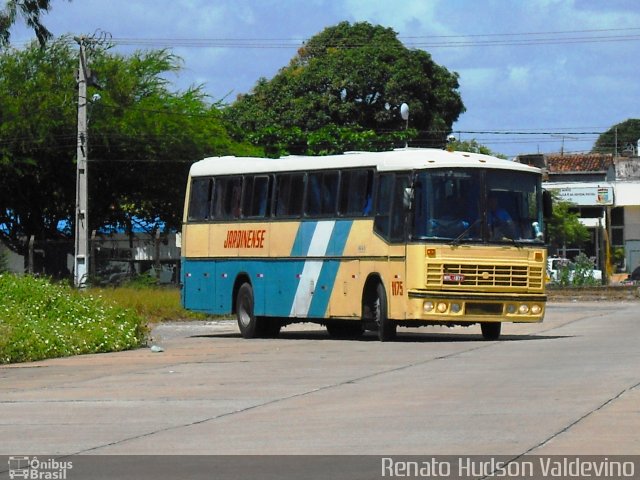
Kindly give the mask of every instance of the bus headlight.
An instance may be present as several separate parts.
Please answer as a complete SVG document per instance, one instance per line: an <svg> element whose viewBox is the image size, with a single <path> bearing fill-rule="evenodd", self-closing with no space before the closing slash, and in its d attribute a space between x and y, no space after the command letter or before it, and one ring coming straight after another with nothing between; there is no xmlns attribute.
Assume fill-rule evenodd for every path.
<svg viewBox="0 0 640 480"><path fill-rule="evenodd" d="M437 304L437 311L440 313L444 313L447 311L448 305L445 303L441 303L443 302Z"/></svg>
<svg viewBox="0 0 640 480"><path fill-rule="evenodd" d="M531 308L531 313L534 315L538 315L540 314L542 310L541 306L534 304Z"/></svg>
<svg viewBox="0 0 640 480"><path fill-rule="evenodd" d="M529 313L529 306L525 304L521 304L518 309L518 312L521 314L525 314Z"/></svg>
<svg viewBox="0 0 640 480"><path fill-rule="evenodd" d="M423 305L423 311L426 313L433 311L434 307L434 303L430 301L425 301Z"/></svg>
<svg viewBox="0 0 640 480"><path fill-rule="evenodd" d="M507 307L507 313L510 314L515 314L517 310L517 309L516 305L512 304L509 304Z"/></svg>
<svg viewBox="0 0 640 480"><path fill-rule="evenodd" d="M451 306L451 312L454 313L459 313L461 310L461 305L457 303L452 303Z"/></svg>

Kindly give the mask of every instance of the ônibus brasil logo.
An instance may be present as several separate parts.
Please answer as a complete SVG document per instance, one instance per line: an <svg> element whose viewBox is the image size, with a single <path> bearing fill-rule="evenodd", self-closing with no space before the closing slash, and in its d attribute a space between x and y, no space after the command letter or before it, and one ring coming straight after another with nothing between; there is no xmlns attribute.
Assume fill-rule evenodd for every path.
<svg viewBox="0 0 640 480"><path fill-rule="evenodd" d="M53 458L48 458L45 460L40 460L36 457L20 456L10 456L8 460L9 468L9 475L10 479L49 480L67 480L67 471L73 468L72 462L68 461L60 461Z"/></svg>

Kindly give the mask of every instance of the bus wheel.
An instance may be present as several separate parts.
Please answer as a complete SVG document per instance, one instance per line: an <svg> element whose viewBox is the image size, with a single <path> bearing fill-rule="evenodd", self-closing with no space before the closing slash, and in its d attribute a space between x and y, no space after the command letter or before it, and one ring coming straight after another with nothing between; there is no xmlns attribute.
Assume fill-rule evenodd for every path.
<svg viewBox="0 0 640 480"><path fill-rule="evenodd" d="M238 291L236 299L236 313L238 325L241 333L244 338L258 338L261 334L262 320L254 315L254 304L253 289L249 283L243 283Z"/></svg>
<svg viewBox="0 0 640 480"><path fill-rule="evenodd" d="M371 311L377 327L379 340L383 342L393 340L396 336L397 324L388 318L387 309L387 301L385 289L382 283L378 283L375 293L372 297L373 302L371 306Z"/></svg>
<svg viewBox="0 0 640 480"><path fill-rule="evenodd" d="M480 324L483 337L486 340L498 340L500 336L501 332L501 322L484 322Z"/></svg>

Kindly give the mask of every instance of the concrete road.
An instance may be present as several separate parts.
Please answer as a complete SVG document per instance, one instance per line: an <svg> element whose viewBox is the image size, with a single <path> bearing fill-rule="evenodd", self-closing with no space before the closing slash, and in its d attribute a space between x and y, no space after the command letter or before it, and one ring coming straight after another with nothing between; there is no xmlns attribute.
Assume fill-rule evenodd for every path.
<svg viewBox="0 0 640 480"><path fill-rule="evenodd" d="M356 341L330 339L323 328L311 325L290 325L278 339L242 340L233 321L163 325L154 330L154 342L165 350L154 354L150 349L77 357L0 367L0 455L133 454L457 454L461 455L580 454L640 454L640 303L589 303L549 304L545 322L538 325L505 325L501 341L482 341L479 327L401 329L398 342L380 343L371 335Z"/></svg>

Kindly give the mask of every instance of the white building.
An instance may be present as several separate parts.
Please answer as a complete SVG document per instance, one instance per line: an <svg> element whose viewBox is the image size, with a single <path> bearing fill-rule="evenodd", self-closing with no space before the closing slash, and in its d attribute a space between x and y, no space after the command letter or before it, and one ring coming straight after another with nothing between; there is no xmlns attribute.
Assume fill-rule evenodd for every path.
<svg viewBox="0 0 640 480"><path fill-rule="evenodd" d="M624 251L624 259L618 263L618 270L630 273L640 265L640 156L615 157L610 154L578 154L576 155L528 155L517 157L518 161L545 168L548 174L543 186L550 191L555 191L561 198L574 203L584 225L588 227L591 233L591 241L581 248L568 248L567 257L575 256L581 250L595 259L598 267L606 272L607 247L612 254L615 250Z"/></svg>

